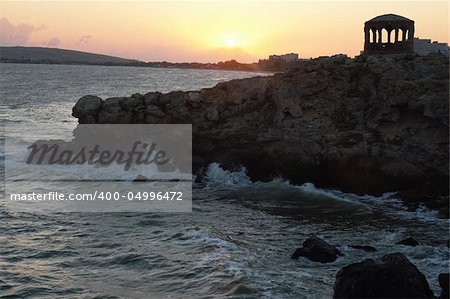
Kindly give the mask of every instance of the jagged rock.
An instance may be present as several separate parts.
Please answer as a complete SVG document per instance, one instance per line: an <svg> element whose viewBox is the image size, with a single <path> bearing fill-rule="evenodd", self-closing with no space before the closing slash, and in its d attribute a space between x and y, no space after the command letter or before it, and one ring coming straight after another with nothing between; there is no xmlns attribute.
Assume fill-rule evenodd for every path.
<svg viewBox="0 0 450 299"><path fill-rule="evenodd" d="M72 110L72 115L77 118L78 118L80 123L95 123L96 121L97 114L102 107L103 103L102 99L96 96L90 95L86 95L79 99L75 105Z"/></svg>
<svg viewBox="0 0 450 299"><path fill-rule="evenodd" d="M338 257L343 255L337 248L329 244L325 241L320 238L316 237L310 237L303 242L302 247L297 248L291 256L292 259L297 259L301 256L306 257L313 261L317 262L326 263L335 261Z"/></svg>
<svg viewBox="0 0 450 299"><path fill-rule="evenodd" d="M371 259L367 259L360 262L351 264L342 268L336 275L333 298L434 298L434 294L431 290L425 277L402 253L392 253L375 260Z"/></svg>
<svg viewBox="0 0 450 299"><path fill-rule="evenodd" d="M136 112L141 111L144 109L145 109L144 103L142 99L134 97L127 97L119 99L119 103L120 105L124 111L132 113Z"/></svg>
<svg viewBox="0 0 450 299"><path fill-rule="evenodd" d="M148 105L146 108L146 123L150 124L155 123L168 123L166 114L161 110L161 108L155 105ZM166 119L166 121L161 121L164 119Z"/></svg>
<svg viewBox="0 0 450 299"><path fill-rule="evenodd" d="M205 112L205 119L212 121L217 121L219 118L219 114L216 109L211 108L209 109Z"/></svg>
<svg viewBox="0 0 450 299"><path fill-rule="evenodd" d="M431 201L442 196L448 196L449 184L449 146L448 59L442 56L414 57L384 55L352 59L342 56L316 59L299 63L295 70L266 77L257 77L220 83L213 87L194 92L147 93L142 101L143 110L138 102L121 100L122 106L99 102L92 108L83 108L84 99L77 103L74 115L83 123L191 123L193 127L193 155L205 161L203 167L212 162L224 163L232 158L247 168L248 174L253 180L270 180L279 173L294 183L312 182L319 187L339 188L344 191L362 194L381 194L385 192L406 190L402 193L407 198L416 198ZM413 189L427 196L413 196ZM134 95L133 100L141 100Z"/></svg>
<svg viewBox="0 0 450 299"><path fill-rule="evenodd" d="M149 180L149 178L143 175L140 174L139 173L133 181L134 182L145 182Z"/></svg>
<svg viewBox="0 0 450 299"><path fill-rule="evenodd" d="M440 273L438 277L439 284L442 289L442 292L440 298L449 298L449 282L450 276L449 278L449 273Z"/></svg>
<svg viewBox="0 0 450 299"><path fill-rule="evenodd" d="M99 112L97 118L97 122L103 124L126 124L141 123L145 122L146 118L144 100L140 98L134 97L115 97L106 99L103 103L102 108Z"/></svg>
<svg viewBox="0 0 450 299"><path fill-rule="evenodd" d="M143 94L137 93L134 94L130 97L135 98L142 101L143 100L146 98L142 95Z"/></svg>
<svg viewBox="0 0 450 299"><path fill-rule="evenodd" d="M368 252L375 252L377 251L376 248L372 247L373 246L361 245L350 245L349 247L356 249L361 250Z"/></svg>
<svg viewBox="0 0 450 299"><path fill-rule="evenodd" d="M415 246L419 245L419 242L413 238L412 237L408 237L408 238L402 240L396 243L396 244L403 245L411 246L415 247Z"/></svg>
<svg viewBox="0 0 450 299"><path fill-rule="evenodd" d="M187 93L188 99L192 102L197 102L201 99L200 92L196 91L192 91ZM192 103L189 104L193 105Z"/></svg>
<svg viewBox="0 0 450 299"><path fill-rule="evenodd" d="M157 105L157 102L162 93L159 92L150 92L146 94L145 94L144 98L144 102L146 106L151 105Z"/></svg>
<svg viewBox="0 0 450 299"><path fill-rule="evenodd" d="M111 124L116 123L120 124L131 123L131 114L126 111L122 110L120 103L121 98L117 97L109 98L104 101L101 111L98 114L98 123L102 124Z"/></svg>

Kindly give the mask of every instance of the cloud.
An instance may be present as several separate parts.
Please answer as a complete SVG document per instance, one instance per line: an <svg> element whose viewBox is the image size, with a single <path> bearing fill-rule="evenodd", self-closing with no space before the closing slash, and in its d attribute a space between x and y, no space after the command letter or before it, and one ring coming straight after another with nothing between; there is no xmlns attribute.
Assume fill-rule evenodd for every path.
<svg viewBox="0 0 450 299"><path fill-rule="evenodd" d="M0 19L0 41L1 45L27 45L31 34L34 32L44 29L42 25L38 27L34 25L23 23L18 25L14 25L6 18L4 17Z"/></svg>
<svg viewBox="0 0 450 299"><path fill-rule="evenodd" d="M83 35L85 36L81 36L79 40L79 43L86 44L89 42L92 37L91 35Z"/></svg>
<svg viewBox="0 0 450 299"><path fill-rule="evenodd" d="M56 47L61 44L61 42L59 38L55 37L46 42L44 42L44 45L50 47Z"/></svg>

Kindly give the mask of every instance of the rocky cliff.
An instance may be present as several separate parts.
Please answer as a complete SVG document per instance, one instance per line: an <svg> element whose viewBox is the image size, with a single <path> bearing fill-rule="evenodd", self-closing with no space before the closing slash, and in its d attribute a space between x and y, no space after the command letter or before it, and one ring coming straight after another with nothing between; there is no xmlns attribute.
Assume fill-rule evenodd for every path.
<svg viewBox="0 0 450 299"><path fill-rule="evenodd" d="M213 161L220 162L226 169L244 165L253 179L266 180L280 175L294 182L311 181L319 186L338 188L345 191L376 194L388 191L402 191L405 197L434 197L448 194L449 166L449 78L448 59L440 55L426 57L404 56L361 56L353 60L341 55L301 62L295 70L270 76L229 81L201 91L160 93L151 91L145 95L135 94L130 97L103 99L93 96L82 97L73 108L73 115L82 123L193 123L194 168L200 173L202 167Z"/></svg>

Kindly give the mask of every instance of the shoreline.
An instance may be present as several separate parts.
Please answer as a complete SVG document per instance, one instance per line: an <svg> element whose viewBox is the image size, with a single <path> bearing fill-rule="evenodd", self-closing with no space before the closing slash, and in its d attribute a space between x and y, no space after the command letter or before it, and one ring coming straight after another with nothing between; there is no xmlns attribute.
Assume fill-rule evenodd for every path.
<svg viewBox="0 0 450 299"><path fill-rule="evenodd" d="M202 70L209 71L207 70L218 71L224 71L247 72L254 73L275 74L284 71L280 69L276 71L268 70L255 69L239 68L222 68L216 67L212 68L204 67L194 67L172 66L159 66L153 65L131 64L106 64L84 63L62 63L40 62L36 62L4 61L0 61L0 65L3 64L8 64L41 65L50 65L85 66L93 66L116 67L131 67L142 68L165 69L171 69L194 70Z"/></svg>

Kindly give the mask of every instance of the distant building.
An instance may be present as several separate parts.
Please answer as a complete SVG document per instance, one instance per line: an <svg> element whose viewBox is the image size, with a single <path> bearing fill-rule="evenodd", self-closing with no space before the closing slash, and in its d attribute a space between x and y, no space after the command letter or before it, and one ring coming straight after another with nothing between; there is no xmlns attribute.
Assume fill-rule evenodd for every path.
<svg viewBox="0 0 450 299"><path fill-rule="evenodd" d="M268 59L260 59L257 65L262 70L275 71L279 71L287 69L296 65L296 62L300 61L299 60L299 54L295 53L288 53L290 54L276 55L270 55Z"/></svg>
<svg viewBox="0 0 450 299"><path fill-rule="evenodd" d="M280 60L287 63L299 61L299 54L295 53L288 53L290 54L278 55L270 55L269 57L269 61L280 61Z"/></svg>
<svg viewBox="0 0 450 299"><path fill-rule="evenodd" d="M449 47L447 43L443 43L435 41L434 40L431 44L431 53L439 53L443 54L447 56L449 56Z"/></svg>
<svg viewBox="0 0 450 299"><path fill-rule="evenodd" d="M429 54L431 51L431 39L424 39L414 38L414 49L415 53L421 56L425 56Z"/></svg>
<svg viewBox="0 0 450 299"><path fill-rule="evenodd" d="M449 56L449 47L447 43L443 43L435 41L432 42L431 39L426 39L414 38L414 47L415 53L421 56L425 56L430 54L431 53L440 53L444 55Z"/></svg>

